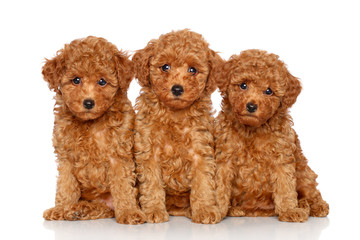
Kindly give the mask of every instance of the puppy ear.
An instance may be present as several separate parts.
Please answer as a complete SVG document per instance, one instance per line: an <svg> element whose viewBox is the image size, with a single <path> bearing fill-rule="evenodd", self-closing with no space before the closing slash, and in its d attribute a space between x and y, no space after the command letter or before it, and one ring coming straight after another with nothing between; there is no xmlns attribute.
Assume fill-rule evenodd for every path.
<svg viewBox="0 0 360 240"><path fill-rule="evenodd" d="M134 76L134 65L133 63L126 54L120 51L116 51L114 55L114 60L116 69L116 73L119 83L120 89L123 91L127 91L128 88Z"/></svg>
<svg viewBox="0 0 360 240"><path fill-rule="evenodd" d="M222 58L214 51L213 50L209 50L208 56L210 69L209 71L209 75L207 81L205 89L207 93L212 94L210 93L214 92L217 87L216 85L216 81L218 77L219 73L217 69L218 69L220 65L224 62Z"/></svg>
<svg viewBox="0 0 360 240"><path fill-rule="evenodd" d="M297 98L300 93L302 88L299 79L290 74L286 68L285 71L285 75L286 83L285 81L286 90L285 94L282 99L282 107L287 108L291 107L296 101Z"/></svg>
<svg viewBox="0 0 360 240"><path fill-rule="evenodd" d="M137 51L136 52L133 57L132 60L134 62L135 72L135 76L138 80L139 84L143 87L150 87L150 61L153 53L154 43L155 42L150 42L145 48Z"/></svg>
<svg viewBox="0 0 360 240"><path fill-rule="evenodd" d="M42 72L44 80L48 82L49 88L49 89L54 91L58 91L59 85L62 77L65 71L65 60L63 50L61 50L57 52L57 56L50 60L46 58L46 62L42 69Z"/></svg>
<svg viewBox="0 0 360 240"><path fill-rule="evenodd" d="M222 94L225 94L228 88L230 81L229 82L230 77L229 76L233 70L232 68L234 64L233 64L231 60L230 60L220 64L216 69L216 84Z"/></svg>

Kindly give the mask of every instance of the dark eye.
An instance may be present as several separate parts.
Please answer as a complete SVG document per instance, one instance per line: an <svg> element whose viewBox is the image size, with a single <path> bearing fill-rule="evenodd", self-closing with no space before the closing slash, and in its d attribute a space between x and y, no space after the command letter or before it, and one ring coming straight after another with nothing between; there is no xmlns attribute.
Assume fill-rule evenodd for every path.
<svg viewBox="0 0 360 240"><path fill-rule="evenodd" d="M107 83L102 77L97 83L101 86L105 86Z"/></svg>
<svg viewBox="0 0 360 240"><path fill-rule="evenodd" d="M81 83L81 79L78 77L76 77L72 80L73 84L77 85Z"/></svg>
<svg viewBox="0 0 360 240"><path fill-rule="evenodd" d="M240 86L241 89L246 90L248 87L246 83L242 83Z"/></svg>
<svg viewBox="0 0 360 240"><path fill-rule="evenodd" d="M190 67L188 70L188 72L192 74L192 75L196 75L198 73L196 69L194 67Z"/></svg>
<svg viewBox="0 0 360 240"><path fill-rule="evenodd" d="M168 72L170 70L170 66L167 64L166 64L162 66L161 69L163 72Z"/></svg>
<svg viewBox="0 0 360 240"><path fill-rule="evenodd" d="M265 92L264 90L264 94L269 95L269 96L273 94L273 92L269 87Z"/></svg>

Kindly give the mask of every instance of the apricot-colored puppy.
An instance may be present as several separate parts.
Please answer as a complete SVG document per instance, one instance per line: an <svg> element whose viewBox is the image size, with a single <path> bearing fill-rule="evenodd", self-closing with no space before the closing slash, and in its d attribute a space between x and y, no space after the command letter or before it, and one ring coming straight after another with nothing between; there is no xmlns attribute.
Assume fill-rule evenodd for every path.
<svg viewBox="0 0 360 240"><path fill-rule="evenodd" d="M127 224L138 224L144 222L145 216L139 209L136 198L137 192L135 185L136 180L132 149L133 145L133 129L135 114L126 93L129 84L133 77L133 66L127 55L120 51L112 44L102 38L86 37L88 38L75 40L60 50L52 60L47 60L43 68L44 79L49 83L49 88L56 92L55 120L53 136L53 143L57 157L59 176L58 176L55 207L49 209L44 212L44 218L48 220L81 220L116 217L117 222Z"/></svg>
<svg viewBox="0 0 360 240"><path fill-rule="evenodd" d="M185 215L191 218L194 223L216 223L220 221L220 214L216 206L214 177L215 173L215 165L213 143L213 121L210 95L216 89L212 73L214 66L220 62L221 58L213 51L209 49L208 44L201 35L187 30L183 30L162 35L158 39L150 41L144 49L137 51L133 58L136 68L136 75L142 88L135 107L138 111L135 123L135 155L140 184L140 203L148 222L156 223L167 221L170 215Z"/></svg>
<svg viewBox="0 0 360 240"><path fill-rule="evenodd" d="M288 110L295 102L301 88L299 80L291 75L283 62L279 60L277 55L258 50L248 50L233 56L217 70L218 75L217 82L223 97L222 110L216 120L215 129L215 135L217 170L216 178L217 188L217 200L221 210L222 217L228 216L269 216L278 215L280 221L301 222L307 221L309 215L320 217L328 216L329 206L322 198L320 193L316 188L316 175L309 167L301 149L297 134L292 128L293 123Z"/></svg>

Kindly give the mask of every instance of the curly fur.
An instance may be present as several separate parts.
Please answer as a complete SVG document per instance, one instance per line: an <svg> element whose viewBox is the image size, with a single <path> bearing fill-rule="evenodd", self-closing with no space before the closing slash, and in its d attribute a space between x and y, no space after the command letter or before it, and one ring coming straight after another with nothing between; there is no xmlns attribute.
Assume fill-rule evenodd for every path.
<svg viewBox="0 0 360 240"><path fill-rule="evenodd" d="M138 111L135 122L135 155L140 185L140 204L147 217L147 222L163 222L168 220L169 215L185 215L191 218L194 223L215 223L221 220L215 198L215 184L214 179L215 171L213 129L213 121L210 95L216 88L212 72L214 67L222 60L215 52L208 48L208 44L201 35L187 30L183 30L162 35L158 39L150 41L144 49L137 51L133 58L135 65L135 73L142 88L135 107ZM171 88L175 83L184 86L184 93L179 97L172 96ZM188 72L189 67L195 67L198 72L194 75ZM170 66L169 72L164 72L161 68L165 63Z"/></svg>
<svg viewBox="0 0 360 240"><path fill-rule="evenodd" d="M132 151L133 145L133 131L135 114L130 102L127 97L126 91L133 76L133 65L126 54L120 51L112 44L102 38L86 37L88 38L75 40L60 50L54 58L46 61L42 72L45 80L49 83L49 88L56 92L55 119L53 138L53 143L57 157L57 161L59 174L57 184L55 207L49 209L44 212L44 218L48 220L81 220L116 217L118 223L133 224L144 223L145 216L140 210L136 199L137 195L135 169ZM89 98L93 99L95 103L94 109L88 110L83 105L83 100ZM71 80L78 76L82 82L77 85L73 84ZM105 86L99 86L98 81L102 78L108 82Z"/></svg>
<svg viewBox="0 0 360 240"><path fill-rule="evenodd" d="M320 193L316 188L316 180L317 176L309 167L301 149L297 134L292 128L293 123L288 110L295 102L301 90L300 81L289 73L284 63L278 59L277 55L258 50L248 50L233 56L216 70L217 83L223 96L222 109L215 121L215 151L217 167L216 179L217 189L217 201L220 207L222 217L229 216L269 216L278 215L280 221L301 222L306 221L309 215L319 217L328 216L329 206L322 198ZM257 110L251 114L246 108L249 102L257 105ZM272 95L264 94L268 87L273 91ZM241 83L246 83L247 89L240 89Z"/></svg>

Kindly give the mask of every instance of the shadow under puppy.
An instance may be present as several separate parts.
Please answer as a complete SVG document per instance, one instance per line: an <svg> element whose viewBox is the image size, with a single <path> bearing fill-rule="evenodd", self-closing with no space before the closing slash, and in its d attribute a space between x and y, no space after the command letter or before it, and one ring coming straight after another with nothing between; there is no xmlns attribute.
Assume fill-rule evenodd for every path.
<svg viewBox="0 0 360 240"><path fill-rule="evenodd" d="M200 34L186 30L182 30L161 35L158 39L150 41L144 49L137 51L133 57L136 75L142 88L136 104L137 114L135 124L135 156L139 181L140 205L147 217L147 222L157 223L167 221L170 215L185 215L197 223L216 223L220 221L220 214L216 205L214 176L215 172L212 107L210 95L216 88L212 73L214 66L223 60L208 47L208 43L204 40Z"/></svg>
<svg viewBox="0 0 360 240"><path fill-rule="evenodd" d="M138 224L144 222L145 216L140 210L136 199L137 195L135 169L132 150L133 146L133 129L135 114L126 92L133 77L133 65L126 54L120 51L112 44L104 39L90 36L84 39L75 40L57 52L56 57L46 61L42 72L45 80L49 83L49 88L56 92L55 119L53 137L53 143L57 157L57 161L59 174L57 184L55 207L49 209L44 212L44 218L48 220L81 220L116 217L117 222L127 224Z"/></svg>
<svg viewBox="0 0 360 240"><path fill-rule="evenodd" d="M322 198L320 193L316 188L316 180L317 176L309 167L301 149L297 134L292 128L293 123L288 110L295 102L301 90L300 81L289 73L284 63L278 59L278 56L259 50L247 50L238 55L234 55L217 70L217 82L223 97L222 110L216 120L215 125L215 136L217 171L216 175L217 193L217 200L221 210L222 217L228 216L269 216L278 215L280 221L301 222L307 221L309 215L319 217L328 216L329 206Z"/></svg>

